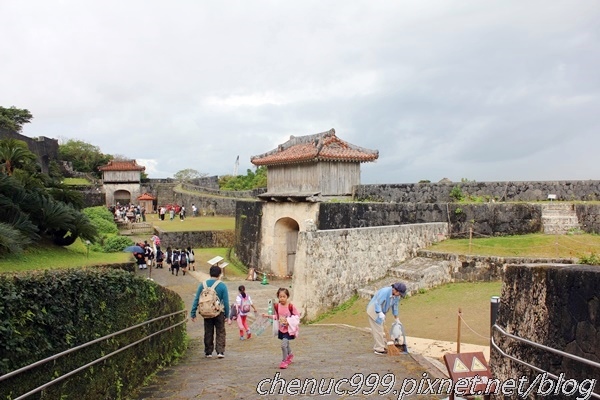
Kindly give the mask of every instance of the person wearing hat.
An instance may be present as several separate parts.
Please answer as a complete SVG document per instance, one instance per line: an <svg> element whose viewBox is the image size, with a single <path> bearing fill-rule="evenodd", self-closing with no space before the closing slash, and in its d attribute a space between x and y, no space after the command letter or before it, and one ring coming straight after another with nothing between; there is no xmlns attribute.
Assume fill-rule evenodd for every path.
<svg viewBox="0 0 600 400"><path fill-rule="evenodd" d="M374 345L373 349L375 354L383 355L387 354L387 344L384 333L384 322L386 317L386 313L391 309L396 321L399 322L398 315L398 309L400 297L406 297L407 288L405 284L401 282L397 282L389 286L380 289L374 294L367 307L367 313L374 341Z"/></svg>

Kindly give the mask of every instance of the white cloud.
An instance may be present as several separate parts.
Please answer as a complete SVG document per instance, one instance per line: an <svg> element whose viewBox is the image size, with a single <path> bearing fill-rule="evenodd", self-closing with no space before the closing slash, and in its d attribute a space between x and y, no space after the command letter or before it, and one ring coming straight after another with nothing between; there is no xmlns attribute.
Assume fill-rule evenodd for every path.
<svg viewBox="0 0 600 400"><path fill-rule="evenodd" d="M211 174L231 174L236 156L240 155L240 173L251 167L250 157L270 150L294 135L312 134L334 128L343 140L381 152L377 163L363 165L362 182L407 182L428 179L524 180L593 179L600 173L594 150L600 145L598 133L600 42L597 27L600 7L596 2L572 1L432 1L274 2L268 0L207 2L179 0L168 4L157 0L119 2L114 0L80 2L73 0L55 2L6 0L0 3L0 36L12 38L0 42L0 76L0 105L30 109L35 119L23 130L26 135L82 139L100 147L103 152L145 160L149 177L164 178L186 167Z"/></svg>

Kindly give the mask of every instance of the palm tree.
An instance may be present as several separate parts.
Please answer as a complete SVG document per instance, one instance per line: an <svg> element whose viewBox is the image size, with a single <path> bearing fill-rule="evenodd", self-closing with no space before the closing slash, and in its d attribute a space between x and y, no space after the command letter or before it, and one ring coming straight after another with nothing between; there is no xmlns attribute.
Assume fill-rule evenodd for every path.
<svg viewBox="0 0 600 400"><path fill-rule="evenodd" d="M13 175L14 170L36 160L36 156L28 148L27 144L23 141L11 138L8 139L0 140L0 168L9 176Z"/></svg>

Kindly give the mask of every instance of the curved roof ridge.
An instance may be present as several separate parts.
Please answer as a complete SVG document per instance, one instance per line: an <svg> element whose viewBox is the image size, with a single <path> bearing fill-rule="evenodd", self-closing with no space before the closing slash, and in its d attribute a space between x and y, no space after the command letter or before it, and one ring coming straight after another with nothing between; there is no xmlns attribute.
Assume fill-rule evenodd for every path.
<svg viewBox="0 0 600 400"><path fill-rule="evenodd" d="M365 162L374 161L378 158L379 152L351 144L337 137L334 129L330 129L329 131L297 137L292 135L289 140L270 151L256 156L251 157L251 162L255 165L291 164L295 163L321 161L358 162Z"/></svg>

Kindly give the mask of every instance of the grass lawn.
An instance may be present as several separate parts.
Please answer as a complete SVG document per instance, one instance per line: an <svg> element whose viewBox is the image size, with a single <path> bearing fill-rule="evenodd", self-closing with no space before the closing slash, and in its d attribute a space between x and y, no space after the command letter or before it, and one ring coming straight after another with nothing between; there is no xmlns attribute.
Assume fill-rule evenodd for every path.
<svg viewBox="0 0 600 400"><path fill-rule="evenodd" d="M68 185L88 185L91 183L85 178L64 178L63 180L63 184Z"/></svg>
<svg viewBox="0 0 600 400"><path fill-rule="evenodd" d="M469 239L452 239L443 241L430 246L427 250L460 254L485 255L511 257L565 258L576 258L600 253L600 235L592 234L562 235L530 234L526 235L483 238L472 239L471 245Z"/></svg>
<svg viewBox="0 0 600 400"><path fill-rule="evenodd" d="M43 243L37 244L28 248L21 254L13 254L0 258L0 272L14 272L39 269L68 268L104 264L126 262L133 259L130 253L102 253L90 251L88 254L87 248L81 240L77 240L73 245L66 247L55 246L49 243L45 244Z"/></svg>
<svg viewBox="0 0 600 400"><path fill-rule="evenodd" d="M471 331L463 322L461 329L461 342L484 345L489 345L490 323L490 297L496 295L500 295L502 282L482 282L480 283L454 283L441 286L412 296L401 300L399 312L400 319L404 326L407 336L449 341L457 341L458 309L461 308L462 318L472 329ZM366 314L367 300L360 298L342 311L333 312L317 323L341 323L359 327L369 327ZM393 320L390 312L385 324L389 328Z"/></svg>
<svg viewBox="0 0 600 400"><path fill-rule="evenodd" d="M158 218L158 214L146 214L146 220L162 230L168 232L191 231L198 231L231 230L235 229L235 217L213 216L191 217L186 217L183 222L179 220L178 214L173 221L169 220L168 214L163 222Z"/></svg>

